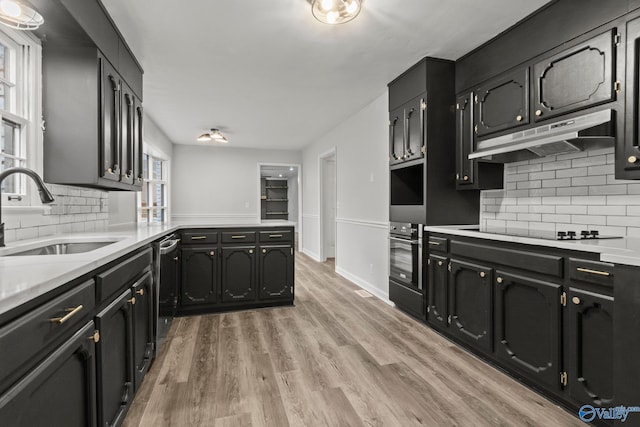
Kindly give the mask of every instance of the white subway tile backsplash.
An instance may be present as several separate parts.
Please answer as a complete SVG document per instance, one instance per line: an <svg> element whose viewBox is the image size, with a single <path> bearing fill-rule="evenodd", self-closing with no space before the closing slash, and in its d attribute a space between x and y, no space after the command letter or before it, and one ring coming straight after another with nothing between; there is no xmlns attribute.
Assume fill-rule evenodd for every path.
<svg viewBox="0 0 640 427"><path fill-rule="evenodd" d="M482 191L480 225L498 232L514 229L577 230L596 228L603 234L616 235L626 235L640 237L640 181L615 180L614 147L552 156L505 165L505 190Z"/></svg>

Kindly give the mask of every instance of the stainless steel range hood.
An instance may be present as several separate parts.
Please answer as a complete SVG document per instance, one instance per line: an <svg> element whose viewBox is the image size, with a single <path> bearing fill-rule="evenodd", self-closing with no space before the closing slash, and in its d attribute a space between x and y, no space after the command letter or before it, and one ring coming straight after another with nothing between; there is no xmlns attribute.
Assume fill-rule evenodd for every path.
<svg viewBox="0 0 640 427"><path fill-rule="evenodd" d="M614 132L613 111L608 109L569 119L554 122L541 126L510 134L484 140L477 143L477 150L469 155L469 159L484 159L489 161L506 163L558 154L586 150L584 149L614 146Z"/></svg>

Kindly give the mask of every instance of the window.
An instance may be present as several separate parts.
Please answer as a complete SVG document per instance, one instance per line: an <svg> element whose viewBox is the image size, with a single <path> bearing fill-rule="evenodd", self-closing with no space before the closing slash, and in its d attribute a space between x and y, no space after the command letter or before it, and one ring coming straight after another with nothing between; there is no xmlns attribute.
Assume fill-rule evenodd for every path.
<svg viewBox="0 0 640 427"><path fill-rule="evenodd" d="M168 162L145 152L143 155L143 187L139 198L138 223L162 223L168 221L168 205L167 201L168 187Z"/></svg>
<svg viewBox="0 0 640 427"><path fill-rule="evenodd" d="M29 167L41 173L41 146L42 136L37 125L41 112L40 79L41 49L36 39L27 33L1 28L0 33L0 171L12 167ZM10 176L2 182L3 203L8 202L12 205L28 205L34 195L28 195L29 186L22 174Z"/></svg>

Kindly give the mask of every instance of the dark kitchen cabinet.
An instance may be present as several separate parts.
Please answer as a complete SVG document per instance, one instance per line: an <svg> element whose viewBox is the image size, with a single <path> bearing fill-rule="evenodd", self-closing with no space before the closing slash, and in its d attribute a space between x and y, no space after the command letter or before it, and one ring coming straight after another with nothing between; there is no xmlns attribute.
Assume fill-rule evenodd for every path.
<svg viewBox="0 0 640 427"><path fill-rule="evenodd" d="M404 107L397 108L399 109L394 110L389 113L389 161L391 165L397 164L404 161Z"/></svg>
<svg viewBox="0 0 640 427"><path fill-rule="evenodd" d="M503 172L504 168L502 164L471 160L467 157L475 150L474 97L474 93L468 93L457 98L456 107L456 124L455 167L456 189L461 190L494 189L503 187Z"/></svg>
<svg viewBox="0 0 640 427"><path fill-rule="evenodd" d="M580 404L589 404L595 406L612 406L614 395L614 325L613 321L614 305L613 297L577 288L570 288L567 297L566 335L564 341L567 351L567 359L566 374L567 388L571 397Z"/></svg>
<svg viewBox="0 0 640 427"><path fill-rule="evenodd" d="M95 341L100 336L95 334L93 322L89 322L81 328L9 390L0 396L0 419L3 425L18 427L48 426L91 427L96 426L96 378ZM10 351L4 347L2 351Z"/></svg>
<svg viewBox="0 0 640 427"><path fill-rule="evenodd" d="M181 268L182 274L180 304L183 306L208 304L217 302L218 278L218 251L217 246L205 246L201 247L182 247L181 254L182 263Z"/></svg>
<svg viewBox="0 0 640 427"><path fill-rule="evenodd" d="M139 388L143 379L149 368L153 356L154 344L153 326L154 306L154 287L153 278L151 272L147 272L132 286L133 296L136 303L132 305L133 345L133 355L135 382L134 384L136 392Z"/></svg>
<svg viewBox="0 0 640 427"><path fill-rule="evenodd" d="M561 310L561 285L554 283L497 270L495 274L495 353L502 362L529 379L545 387L558 390L561 384L560 348L561 344L560 316Z"/></svg>
<svg viewBox="0 0 640 427"><path fill-rule="evenodd" d="M474 114L475 122L474 129L477 136L481 137L495 132L508 130L529 123L529 67L509 72L477 88L474 97Z"/></svg>
<svg viewBox="0 0 640 427"><path fill-rule="evenodd" d="M534 120L537 121L608 102L614 100L620 84L616 79L616 50L619 43L617 30L614 28L598 35L587 41L583 42L564 50L536 63L533 67L534 98L533 102Z"/></svg>
<svg viewBox="0 0 640 427"><path fill-rule="evenodd" d="M451 259L450 263L449 284L449 297L450 333L468 342L475 347L491 352L493 347L493 289L492 270L489 266Z"/></svg>
<svg viewBox="0 0 640 427"><path fill-rule="evenodd" d="M617 179L640 179L640 17L629 21L626 25L626 94L625 101L626 105L625 128L624 138L616 138L616 170L615 175Z"/></svg>
<svg viewBox="0 0 640 427"><path fill-rule="evenodd" d="M121 158L122 170L120 179L123 183L131 185L138 185L141 183L143 174L142 167L142 110L141 103L132 90L123 81L122 86L122 109L120 117L121 135Z"/></svg>
<svg viewBox="0 0 640 427"><path fill-rule="evenodd" d="M389 123L390 131L390 164L396 164L420 158L424 156L425 150L425 117L426 103L424 97L418 97L405 104L401 107L390 112L390 119Z"/></svg>
<svg viewBox="0 0 640 427"><path fill-rule="evenodd" d="M97 345L97 367L98 425L105 426L120 425L131 403L134 393L132 314L133 306L136 300L130 289L127 289L95 317L96 328L100 331L100 340Z"/></svg>
<svg viewBox="0 0 640 427"><path fill-rule="evenodd" d="M99 69L101 84L100 89L99 102L101 103L100 116L101 124L100 122L101 134L100 143L102 168L101 173L101 177L114 181L120 181L121 171L121 153L122 143L121 123L120 118L122 105L121 100L122 83L114 67L103 57L99 57Z"/></svg>
<svg viewBox="0 0 640 427"><path fill-rule="evenodd" d="M290 298L293 297L294 268L293 257L293 247L290 245L275 245L273 246L262 246L260 251L259 264L259 281L260 283L259 296L261 300L268 299Z"/></svg>
<svg viewBox="0 0 640 427"><path fill-rule="evenodd" d="M448 324L448 295L449 291L448 280L448 258L437 255L430 255L428 259L427 308L427 320L432 324L440 328L445 328Z"/></svg>
<svg viewBox="0 0 640 427"><path fill-rule="evenodd" d="M255 256L256 246L243 246L241 247L221 247L222 301L225 302L242 301L255 299L256 277Z"/></svg>

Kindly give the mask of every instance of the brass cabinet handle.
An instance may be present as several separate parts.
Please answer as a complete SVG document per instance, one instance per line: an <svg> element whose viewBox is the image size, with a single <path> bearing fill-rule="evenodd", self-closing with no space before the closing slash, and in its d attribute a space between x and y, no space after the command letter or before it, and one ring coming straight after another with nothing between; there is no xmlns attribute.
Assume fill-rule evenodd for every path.
<svg viewBox="0 0 640 427"><path fill-rule="evenodd" d="M638 160L638 158L637 157L632 155L633 156L629 156L627 160L628 160L628 163L632 163L632 164L637 162Z"/></svg>
<svg viewBox="0 0 640 427"><path fill-rule="evenodd" d="M52 323L63 324L83 309L83 305L80 305L74 308L67 308L65 311L67 314L61 317L53 318L52 318L48 320Z"/></svg>
<svg viewBox="0 0 640 427"><path fill-rule="evenodd" d="M605 271L601 271L584 268L579 267L575 269L579 272L580 272L598 275L607 277L611 275L611 273Z"/></svg>
<svg viewBox="0 0 640 427"><path fill-rule="evenodd" d="M521 115L517 115L516 117L516 121L520 122L521 121L523 120L523 116Z"/></svg>
<svg viewBox="0 0 640 427"><path fill-rule="evenodd" d="M503 283L503 279L502 277L498 277L496 280L497 283L501 284Z"/></svg>
<svg viewBox="0 0 640 427"><path fill-rule="evenodd" d="M267 253L267 250L266 249L262 249L262 253L265 254Z"/></svg>
<svg viewBox="0 0 640 427"><path fill-rule="evenodd" d="M145 292L144 289L140 289L135 292L135 293L141 296L144 296Z"/></svg>
<svg viewBox="0 0 640 427"><path fill-rule="evenodd" d="M487 275L486 274L484 271L481 271L479 274L480 277L483 278Z"/></svg>
<svg viewBox="0 0 640 427"><path fill-rule="evenodd" d="M576 296L575 295L572 299L572 302L577 305L579 305L581 302L580 298Z"/></svg>
<svg viewBox="0 0 640 427"><path fill-rule="evenodd" d="M210 251L209 255L211 256L215 256L215 252L214 251Z"/></svg>
<svg viewBox="0 0 640 427"><path fill-rule="evenodd" d="M93 343L98 343L100 340L100 334L98 330L95 330L93 334L89 337L88 338L89 340L95 342Z"/></svg>
<svg viewBox="0 0 640 427"><path fill-rule="evenodd" d="M127 302L131 304L131 305L135 305L136 303L136 299L137 298L133 297L132 298L127 300Z"/></svg>
<svg viewBox="0 0 640 427"><path fill-rule="evenodd" d="M536 110L535 113L535 115L539 117L540 116L541 116L543 112L541 111L543 110Z"/></svg>
<svg viewBox="0 0 640 427"><path fill-rule="evenodd" d="M234 239L242 239L246 238L246 235L232 235L231 238Z"/></svg>
<svg viewBox="0 0 640 427"><path fill-rule="evenodd" d="M441 243L432 241L428 241L429 246L430 245L439 246L441 245Z"/></svg>
<svg viewBox="0 0 640 427"><path fill-rule="evenodd" d="M191 240L203 240L207 238L207 236L193 236L192 235Z"/></svg>
<svg viewBox="0 0 640 427"><path fill-rule="evenodd" d="M268 236L271 238L281 238L284 236L281 234L273 234Z"/></svg>

